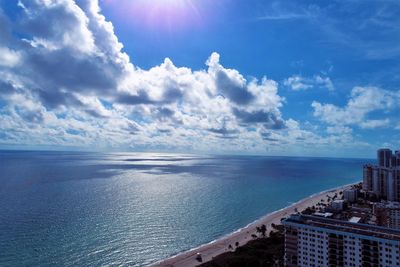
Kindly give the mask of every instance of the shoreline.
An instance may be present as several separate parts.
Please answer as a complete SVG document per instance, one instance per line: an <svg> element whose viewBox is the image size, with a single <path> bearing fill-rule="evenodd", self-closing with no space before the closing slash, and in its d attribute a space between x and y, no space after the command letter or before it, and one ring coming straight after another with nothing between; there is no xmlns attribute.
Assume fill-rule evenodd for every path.
<svg viewBox="0 0 400 267"><path fill-rule="evenodd" d="M333 196L334 194L349 188L358 183L353 183L322 191L311 195L285 207L267 214L243 227L231 233L220 238L178 254L169 258L157 262L148 266L157 267L179 267L183 266L188 267L196 266L202 264L195 259L197 253L201 253L203 261L202 263L212 260L212 258L229 251L233 251L232 249L228 249L228 246L236 247L234 243L239 242L239 247L244 245L249 241L254 239L250 236L253 234L257 234L256 227L265 224L267 227L267 235L272 229L272 224L280 224L281 220L280 219L297 212L295 210L301 211L309 207L314 206L323 199L327 199L326 195Z"/></svg>

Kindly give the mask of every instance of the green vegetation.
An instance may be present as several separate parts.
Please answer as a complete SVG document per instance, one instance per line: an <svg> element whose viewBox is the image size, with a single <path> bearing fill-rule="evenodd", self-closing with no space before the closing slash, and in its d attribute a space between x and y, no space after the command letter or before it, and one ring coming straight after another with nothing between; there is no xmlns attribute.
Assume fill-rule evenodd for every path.
<svg viewBox="0 0 400 267"><path fill-rule="evenodd" d="M246 245L239 247L233 252L227 252L215 257L212 261L204 263L198 266L205 267L271 267L269 266L278 267L283 266L284 246L284 242L283 225L273 225L275 231L271 231L269 237L265 237L259 238L249 241Z"/></svg>

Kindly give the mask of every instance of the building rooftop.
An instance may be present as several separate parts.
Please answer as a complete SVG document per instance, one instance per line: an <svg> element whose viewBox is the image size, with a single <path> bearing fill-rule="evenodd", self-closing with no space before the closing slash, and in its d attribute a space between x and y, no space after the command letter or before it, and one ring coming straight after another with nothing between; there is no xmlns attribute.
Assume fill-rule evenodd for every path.
<svg viewBox="0 0 400 267"><path fill-rule="evenodd" d="M305 215L297 214L291 216L283 221L283 225L298 224L306 225L328 229L335 231L340 231L367 236L372 236L377 238L390 239L400 241L400 230L397 230L389 228L373 225L358 223L350 221L347 221L322 217L310 215Z"/></svg>
<svg viewBox="0 0 400 267"><path fill-rule="evenodd" d="M339 200L335 200L331 202L334 203L343 204L345 201L341 199Z"/></svg>
<svg viewBox="0 0 400 267"><path fill-rule="evenodd" d="M354 223L359 223L361 219L360 217L351 217L349 220L349 222Z"/></svg>
<svg viewBox="0 0 400 267"><path fill-rule="evenodd" d="M400 209L400 203L398 202L387 201L383 201L381 202L373 204L378 207L386 208L391 209Z"/></svg>
<svg viewBox="0 0 400 267"><path fill-rule="evenodd" d="M328 218L333 216L333 213L327 212L322 213L320 212L315 212L314 215L315 216L323 217Z"/></svg>

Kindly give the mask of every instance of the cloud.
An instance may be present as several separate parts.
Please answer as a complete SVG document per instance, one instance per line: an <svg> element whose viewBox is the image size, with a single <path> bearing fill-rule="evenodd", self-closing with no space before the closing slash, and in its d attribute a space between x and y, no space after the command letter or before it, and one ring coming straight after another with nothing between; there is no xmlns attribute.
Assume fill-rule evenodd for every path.
<svg viewBox="0 0 400 267"><path fill-rule="evenodd" d="M341 134L339 135L346 134L352 134L353 130L350 127L338 125L334 125L336 126L328 126L326 130L327 133L336 135L337 134Z"/></svg>
<svg viewBox="0 0 400 267"><path fill-rule="evenodd" d="M211 132L219 135L216 135L225 138L232 138L236 137L232 135L239 133L239 131L235 129L228 129L225 125L220 128L211 128L207 130Z"/></svg>
<svg viewBox="0 0 400 267"><path fill-rule="evenodd" d="M306 7L302 7L294 6L290 3L283 4L278 1L271 2L270 7L266 10L264 15L257 17L257 20L264 21L286 20L290 20L309 19L315 17L317 13L318 9L315 5L310 5Z"/></svg>
<svg viewBox="0 0 400 267"><path fill-rule="evenodd" d="M34 1L20 1L21 15L20 19L12 24L12 30L18 32L23 38L12 40L14 47L18 48L24 65L20 71L15 73L19 79L24 78L25 87L34 87L30 90L36 93L47 107L53 108L63 105L82 104L82 102L76 99L74 93L89 95L111 95L117 89L120 79L124 79L133 68L127 55L121 51L122 46L114 35L112 25L105 21L104 17L98 13L99 11L96 1L78 1L79 5L73 1L50 1L36 0Z"/></svg>
<svg viewBox="0 0 400 267"><path fill-rule="evenodd" d="M313 88L324 88L330 90L328 91L332 91L334 90L334 86L330 78L326 76L316 75L312 77L304 77L300 75L294 75L284 80L284 85L290 88L295 91L305 90Z"/></svg>
<svg viewBox="0 0 400 267"><path fill-rule="evenodd" d="M271 129L281 129L285 128L285 122L279 117L278 117L272 112L261 111L249 112L234 108L233 111L234 115L239 119L241 123L249 124L254 123L263 123L266 128Z"/></svg>
<svg viewBox="0 0 400 267"><path fill-rule="evenodd" d="M218 53L213 53L208 60L207 63L209 70L208 72L213 76L216 88L222 95L228 98L235 103L240 105L244 105L249 103L255 98L247 89L246 81L243 77L238 71L231 69L226 69L222 67L219 63L220 57Z"/></svg>
<svg viewBox="0 0 400 267"><path fill-rule="evenodd" d="M313 87L314 86L310 84L306 84L303 77L299 75L294 75L284 80L284 85L289 87L293 90L298 91L302 90L306 90Z"/></svg>
<svg viewBox="0 0 400 267"><path fill-rule="evenodd" d="M146 104L154 104L157 102L155 101L150 99L149 94L148 96L147 92L142 90L143 91L139 91L137 95L134 95L126 93L120 93L116 99L117 102L121 104L131 105Z"/></svg>
<svg viewBox="0 0 400 267"><path fill-rule="evenodd" d="M224 66L219 53L213 53L206 59L204 68L193 70L187 67L176 66L168 57L160 64L149 69L143 69L133 64L114 32L113 25L104 18L96 0L59 1L35 0L20 0L17 21L0 15L0 33L0 46L4 53L0 55L4 59L0 65L0 144L75 146L93 149L191 151L217 152L285 153L289 147L306 150L318 145L357 143L348 135L342 139L332 127L328 136L317 134L316 128L304 128L300 121L283 116L282 109L286 103L285 98L280 95L277 82L266 77L248 78L237 70ZM310 78L288 79L288 86L303 86L334 88L328 76L316 75ZM315 113L325 117L324 110L329 106L315 102ZM379 124L374 117L362 127L372 127ZM354 98L363 93L355 92ZM343 108L336 107L339 113ZM331 117L328 121L337 121Z"/></svg>
<svg viewBox="0 0 400 267"><path fill-rule="evenodd" d="M20 57L21 58L19 53L6 47L1 47L0 45L0 66L7 67L14 67L18 65L20 61Z"/></svg>
<svg viewBox="0 0 400 267"><path fill-rule="evenodd" d="M310 14L304 13L280 13L276 14L269 14L262 16L258 17L257 20L290 20L305 19L310 17Z"/></svg>
<svg viewBox="0 0 400 267"><path fill-rule="evenodd" d="M356 125L362 128L370 129L375 128L388 126L390 122L388 116L393 115L391 112L398 112L400 101L400 92L393 91L389 91L375 87L354 87L351 92L350 98L345 106L341 107L331 104L322 104L316 101L311 104L314 109L314 116L331 125ZM378 111L383 112L381 118L375 119L369 118L369 116Z"/></svg>
<svg viewBox="0 0 400 267"><path fill-rule="evenodd" d="M278 94L278 83L265 77L259 79L245 77L237 70L224 67L221 63L219 53L212 53L208 59L204 69L194 70L184 67L177 67L168 57L158 66L145 70L133 65L128 55L122 51L123 46L115 35L112 24L105 19L96 0L67 1L21 0L19 4L19 20L4 19L9 22L0 30L16 33L1 41L0 85L1 97L5 102L0 108L0 132L5 133L0 141L4 144L20 144L99 147L112 147L159 149L182 149L207 151L211 148L225 150L243 150L266 149L259 145L264 143L262 132L268 130L277 135L287 135L286 122L280 111L285 99Z"/></svg>
<svg viewBox="0 0 400 267"><path fill-rule="evenodd" d="M388 119L377 119L375 120L367 120L363 122L360 123L360 127L366 129L372 129L386 127L390 125L390 120Z"/></svg>

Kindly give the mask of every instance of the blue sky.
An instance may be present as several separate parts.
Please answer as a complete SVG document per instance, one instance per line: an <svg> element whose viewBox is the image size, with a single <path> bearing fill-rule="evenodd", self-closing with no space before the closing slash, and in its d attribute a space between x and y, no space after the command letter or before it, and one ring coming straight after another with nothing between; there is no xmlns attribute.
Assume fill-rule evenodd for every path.
<svg viewBox="0 0 400 267"><path fill-rule="evenodd" d="M183 152L362 157L373 157L377 147L387 146L395 149L400 147L400 93L398 84L400 79L400 2L390 0L307 1L159 0L108 0L0 1L0 148L25 148Z"/></svg>

